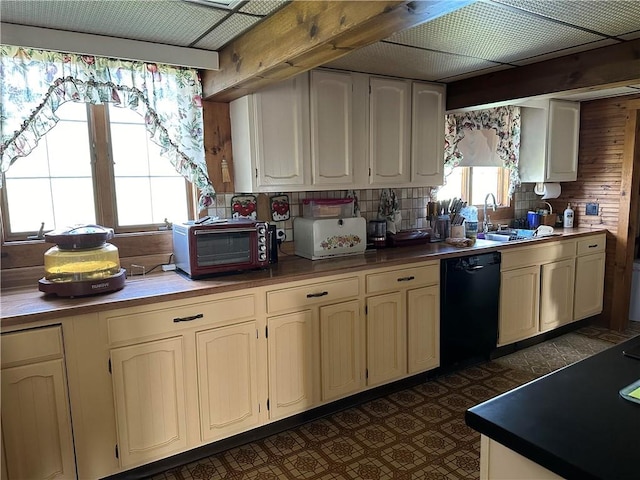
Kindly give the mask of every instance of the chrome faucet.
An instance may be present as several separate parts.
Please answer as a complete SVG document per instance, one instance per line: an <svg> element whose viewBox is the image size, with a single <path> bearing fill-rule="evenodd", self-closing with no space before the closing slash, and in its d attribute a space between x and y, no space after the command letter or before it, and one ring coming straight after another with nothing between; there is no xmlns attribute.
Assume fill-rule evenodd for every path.
<svg viewBox="0 0 640 480"><path fill-rule="evenodd" d="M484 233L488 232L488 228L489 224L487 213L487 201L491 196L492 198L492 204L491 206L493 211L496 211L497 206L495 197L493 193L488 193L485 198L484 202L483 213L483 231Z"/></svg>

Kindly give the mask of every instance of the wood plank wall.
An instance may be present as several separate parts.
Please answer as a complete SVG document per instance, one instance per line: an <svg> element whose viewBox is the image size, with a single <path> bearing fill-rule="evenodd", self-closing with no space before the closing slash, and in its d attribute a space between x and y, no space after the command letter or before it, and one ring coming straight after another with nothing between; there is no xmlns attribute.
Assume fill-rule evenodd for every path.
<svg viewBox="0 0 640 480"><path fill-rule="evenodd" d="M624 151L625 146L626 104L629 99L640 98L640 94L585 102L581 104L578 174L576 182L566 182L561 184L562 192L559 198L550 201L555 211L562 213L570 201L575 213L574 226L585 227L602 225L611 232L607 235L607 243L603 321L604 326L611 326L611 313L613 297L613 277L614 273L617 235L627 235L618 231ZM599 216L586 216L585 207L588 202L600 203Z"/></svg>

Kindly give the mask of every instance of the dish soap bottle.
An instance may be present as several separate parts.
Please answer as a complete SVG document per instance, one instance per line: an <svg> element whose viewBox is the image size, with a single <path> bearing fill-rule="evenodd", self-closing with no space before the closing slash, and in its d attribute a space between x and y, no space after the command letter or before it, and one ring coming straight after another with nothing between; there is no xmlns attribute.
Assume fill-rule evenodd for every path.
<svg viewBox="0 0 640 480"><path fill-rule="evenodd" d="M567 207L564 211L564 216L563 227L566 228L573 228L574 218L574 210L570 208L572 207L570 203L569 202Z"/></svg>

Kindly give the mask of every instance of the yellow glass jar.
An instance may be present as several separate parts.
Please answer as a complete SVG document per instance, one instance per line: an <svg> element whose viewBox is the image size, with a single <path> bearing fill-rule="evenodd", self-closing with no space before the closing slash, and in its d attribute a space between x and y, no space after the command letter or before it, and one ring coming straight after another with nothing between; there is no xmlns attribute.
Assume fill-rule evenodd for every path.
<svg viewBox="0 0 640 480"><path fill-rule="evenodd" d="M113 244L105 243L100 246L92 248L74 249L61 249L56 245L45 252L44 259L45 279L52 282L73 282L105 279L118 274L120 270L120 264L118 250Z"/></svg>

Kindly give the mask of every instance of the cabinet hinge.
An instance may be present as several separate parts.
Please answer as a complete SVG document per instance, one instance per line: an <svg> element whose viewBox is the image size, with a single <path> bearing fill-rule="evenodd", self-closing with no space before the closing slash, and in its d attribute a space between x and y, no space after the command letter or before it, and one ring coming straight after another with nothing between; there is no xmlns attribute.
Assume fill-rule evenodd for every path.
<svg viewBox="0 0 640 480"><path fill-rule="evenodd" d="M365 369L365 378L367 379L369 378L368 369Z"/></svg>
<svg viewBox="0 0 640 480"><path fill-rule="evenodd" d="M268 338L268 326L265 326L265 338Z"/></svg>
<svg viewBox="0 0 640 480"><path fill-rule="evenodd" d="M115 457L118 458L119 458L119 451L117 443L115 446Z"/></svg>
<svg viewBox="0 0 640 480"><path fill-rule="evenodd" d="M256 338L259 339L259 331L260 330L256 329Z"/></svg>
<svg viewBox="0 0 640 480"><path fill-rule="evenodd" d="M108 371L111 375L112 371L112 367L111 360L109 357L108 364Z"/></svg>
<svg viewBox="0 0 640 480"><path fill-rule="evenodd" d="M258 179L258 170L259 169L255 168L255 178Z"/></svg>
<svg viewBox="0 0 640 480"><path fill-rule="evenodd" d="M372 171L370 167L368 170L368 176L371 177L372 175Z"/></svg>
<svg viewBox="0 0 640 480"><path fill-rule="evenodd" d="M270 399L268 398L266 402L267 411L271 410L270 409Z"/></svg>
<svg viewBox="0 0 640 480"><path fill-rule="evenodd" d="M368 306L365 305L365 315L368 315Z"/></svg>

